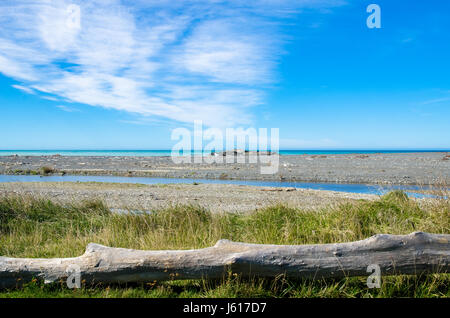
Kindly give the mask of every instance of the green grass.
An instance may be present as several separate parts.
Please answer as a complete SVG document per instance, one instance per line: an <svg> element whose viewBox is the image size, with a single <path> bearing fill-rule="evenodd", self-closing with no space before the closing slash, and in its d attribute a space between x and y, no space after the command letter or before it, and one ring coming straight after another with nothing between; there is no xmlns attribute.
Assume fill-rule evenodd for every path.
<svg viewBox="0 0 450 318"><path fill-rule="evenodd" d="M40 168L40 174L45 175L51 174L52 173L56 171L51 167L45 166L44 166Z"/></svg>
<svg viewBox="0 0 450 318"><path fill-rule="evenodd" d="M17 169L13 171L12 170L12 174L19 175L39 175L39 172L34 170L27 169L25 170L21 169Z"/></svg>
<svg viewBox="0 0 450 318"><path fill-rule="evenodd" d="M139 214L120 215L111 213L102 202L93 201L62 205L46 200L27 197L0 197L0 255L15 257L71 257L81 255L88 243L93 242L110 246L152 250L201 248L213 245L221 238L252 243L281 244L313 244L342 242L360 240L378 233L407 234L416 231L439 233L450 233L450 204L448 199L433 200L425 204L408 198L404 193L395 190L375 201L359 201L315 211L307 211L279 206L275 206L246 214L216 214L195 206L176 206L145 215ZM254 278L245 280L231 274L221 280L211 281L204 280L174 281L151 284L100 286L84 286L79 290L70 290L63 285L44 285L40 282L32 282L17 290L0 291L0 297L450 297L450 274L436 274L417 277L409 276L383 277L381 289L367 289L365 277L336 280L288 280L282 276L272 280Z"/></svg>
<svg viewBox="0 0 450 318"><path fill-rule="evenodd" d="M22 169L8 170L5 172L9 174L20 175L41 175L46 176L54 173L58 171L50 167L45 166L38 169L40 170ZM60 171L60 173L65 176L66 172L64 171Z"/></svg>

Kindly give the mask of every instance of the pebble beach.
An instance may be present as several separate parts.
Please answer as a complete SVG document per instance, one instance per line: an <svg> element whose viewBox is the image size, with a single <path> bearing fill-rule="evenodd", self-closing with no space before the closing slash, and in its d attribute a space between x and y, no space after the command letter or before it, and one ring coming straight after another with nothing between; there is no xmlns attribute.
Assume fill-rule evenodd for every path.
<svg viewBox="0 0 450 318"><path fill-rule="evenodd" d="M411 185L435 185L450 184L450 154L445 152L421 153L340 154L330 155L279 155L278 173L270 174L261 174L260 165L252 163L191 163L177 164L168 156L137 157L127 156L62 156L58 155L44 156L0 156L0 174L16 174L39 173L43 167L50 168L49 173L62 174L137 176L149 177L254 180L350 183Z"/></svg>
<svg viewBox="0 0 450 318"><path fill-rule="evenodd" d="M33 174L129 176L176 178L221 179L353 183L437 186L450 184L450 157L448 153L405 153L403 154L347 154L325 155L295 155L279 156L279 171L274 174L260 174L259 164L241 163L211 163L175 164L170 157L164 156L141 157L121 156L20 156L16 155L0 157L0 174ZM318 209L343 202L363 199L368 200L375 200L378 195L302 189L286 187L274 187L220 184L158 184L154 185L93 182L0 182L0 195L38 196L61 202L76 202L93 199L101 200L117 211L150 211L175 205L183 204L200 206L215 212L247 212L278 204L306 209Z"/></svg>

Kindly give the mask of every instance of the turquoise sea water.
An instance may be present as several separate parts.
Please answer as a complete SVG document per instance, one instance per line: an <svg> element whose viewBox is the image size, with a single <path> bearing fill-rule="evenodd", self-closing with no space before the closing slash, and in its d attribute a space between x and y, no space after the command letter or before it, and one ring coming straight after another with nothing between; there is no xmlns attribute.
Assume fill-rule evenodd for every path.
<svg viewBox="0 0 450 318"><path fill-rule="evenodd" d="M8 156L16 154L22 156L38 156L53 155L57 154L65 156L146 156L171 156L171 150L0 150L0 156ZM419 149L411 150L366 150L350 149L348 150L281 150L278 152L282 155L302 155L306 154L311 155L351 154L362 154L385 153L406 153L429 152L449 152L449 149L437 150L423 150ZM201 154L201 151L193 151L192 154Z"/></svg>

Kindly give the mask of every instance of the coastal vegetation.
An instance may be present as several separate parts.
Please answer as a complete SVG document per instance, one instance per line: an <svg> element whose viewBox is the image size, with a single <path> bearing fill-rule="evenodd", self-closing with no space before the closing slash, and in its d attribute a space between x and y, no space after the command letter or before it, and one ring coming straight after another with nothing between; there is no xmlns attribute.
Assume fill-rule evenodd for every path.
<svg viewBox="0 0 450 318"><path fill-rule="evenodd" d="M63 171L58 172L53 168L47 166L43 166L37 170L29 169L16 169L11 171L7 171L4 173L8 174L19 175L40 175L47 176L53 174L57 172L61 175L67 174Z"/></svg>
<svg viewBox="0 0 450 318"><path fill-rule="evenodd" d="M278 205L243 214L229 213L214 213L198 206L174 206L149 213L114 213L101 201L92 200L62 205L43 198L20 196L4 196L0 198L0 255L15 257L71 257L83 254L88 243L93 242L109 246L153 250L201 248L214 245L219 239L266 244L315 244L345 242L364 239L377 233L406 234L416 231L450 234L450 202L447 196L430 200L413 200L401 191L393 191L374 201L361 200L343 203L315 210L305 210ZM0 297L450 297L450 274L435 274L416 276L382 277L381 289L369 289L366 285L366 277L331 280L293 280L280 275L277 279L270 280L257 278L243 279L233 272L219 280L205 280L173 281L157 283L97 286L83 285L81 289L68 289L65 283L46 285L37 280L17 289L0 291Z"/></svg>
<svg viewBox="0 0 450 318"><path fill-rule="evenodd" d="M40 168L40 172L42 175L46 175L50 174L54 172L54 169L52 167L44 166Z"/></svg>

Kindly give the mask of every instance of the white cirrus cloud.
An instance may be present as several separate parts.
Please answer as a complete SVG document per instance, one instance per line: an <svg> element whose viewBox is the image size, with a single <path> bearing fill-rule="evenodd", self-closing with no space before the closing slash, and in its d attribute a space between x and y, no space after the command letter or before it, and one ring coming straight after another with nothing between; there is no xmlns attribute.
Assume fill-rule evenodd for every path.
<svg viewBox="0 0 450 318"><path fill-rule="evenodd" d="M61 110L65 112L79 112L79 110L75 108L69 107L65 105L57 105L56 107Z"/></svg>
<svg viewBox="0 0 450 318"><path fill-rule="evenodd" d="M341 0L276 0L235 1L189 0L184 1L102 0L85 1L73 0L2 0L0 4L0 72L18 81L16 88L29 93L38 92L44 98L120 110L180 122L190 122L201 119L206 125L220 125L224 123L228 126L251 123L251 108L264 102L264 89L276 80L276 64L282 53L285 40L280 29L284 20L292 18L304 9L316 9L325 10L345 3ZM80 9L80 25L73 25L73 10L74 6Z"/></svg>
<svg viewBox="0 0 450 318"><path fill-rule="evenodd" d="M17 84L13 85L12 86L12 87L22 91L28 94L35 94L35 91L32 89L31 88L20 85L15 85Z"/></svg>

